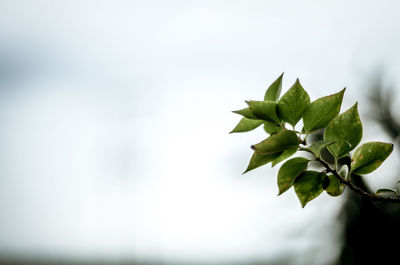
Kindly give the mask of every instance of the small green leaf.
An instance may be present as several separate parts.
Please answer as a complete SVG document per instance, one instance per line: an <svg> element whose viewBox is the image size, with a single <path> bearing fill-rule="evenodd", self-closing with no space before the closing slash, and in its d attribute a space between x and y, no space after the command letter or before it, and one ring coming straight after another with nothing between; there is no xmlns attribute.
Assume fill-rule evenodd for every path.
<svg viewBox="0 0 400 265"><path fill-rule="evenodd" d="M231 112L244 116L246 118L250 119L254 119L258 120L258 118L254 116L254 115L250 109L251 108L244 108L244 109L233 111Z"/></svg>
<svg viewBox="0 0 400 265"><path fill-rule="evenodd" d="M310 98L306 91L302 87L298 79L297 79L295 83L281 98L278 103L278 116L283 120L289 123L294 126L295 126L302 116L304 110L310 103Z"/></svg>
<svg viewBox="0 0 400 265"><path fill-rule="evenodd" d="M303 157L298 157L291 159L284 163L280 168L278 174L278 179L279 195L283 193L290 188L293 184L297 176L298 176L307 168L309 161L309 160Z"/></svg>
<svg viewBox="0 0 400 265"><path fill-rule="evenodd" d="M281 155L272 161L272 167L273 167L277 164L288 158L297 152L298 148L296 147L294 148L288 149L282 152Z"/></svg>
<svg viewBox="0 0 400 265"><path fill-rule="evenodd" d="M242 118L237 125L230 133L246 132L254 129L261 125L264 122L261 120L255 120L244 118Z"/></svg>
<svg viewBox="0 0 400 265"><path fill-rule="evenodd" d="M282 131L276 134L272 135L268 138L259 143L252 146L250 147L257 152L257 153L267 155L282 152L286 150L291 149L298 148L299 142L297 135L293 131L287 130L282 130Z"/></svg>
<svg viewBox="0 0 400 265"><path fill-rule="evenodd" d="M380 142L368 142L358 147L354 153L352 160L351 168L353 173L360 174L367 174L372 172L379 167L386 158L390 155L393 150L393 144Z"/></svg>
<svg viewBox="0 0 400 265"><path fill-rule="evenodd" d="M324 141L331 141L335 142L335 143L327 147L330 152L334 157L339 158L344 156L358 145L361 140L362 136L362 126L360 118L358 112L356 103L353 107L338 116L331 121L326 128L324 135Z"/></svg>
<svg viewBox="0 0 400 265"><path fill-rule="evenodd" d="M303 114L303 118L304 126L306 132L310 132L326 127L330 121L334 118L339 114L345 89L344 89L337 93L314 100L305 110Z"/></svg>
<svg viewBox="0 0 400 265"><path fill-rule="evenodd" d="M280 156L281 152L267 155L259 154L255 152L254 152L250 160L247 168L243 173L243 174L249 171L264 165L274 160L275 159Z"/></svg>
<svg viewBox="0 0 400 265"><path fill-rule="evenodd" d="M328 194L332 196L338 196L342 194L345 188L345 185L341 183L337 177L331 174L328 175L327 174L323 181L323 187Z"/></svg>
<svg viewBox="0 0 400 265"><path fill-rule="evenodd" d="M282 84L283 72L269 87L266 92L264 98L265 101L277 101L280 95L282 87Z"/></svg>
<svg viewBox="0 0 400 265"><path fill-rule="evenodd" d="M397 196L400 196L400 195L396 190L392 189L382 188L384 189L378 189L376 192L377 195L379 195L383 193L393 193Z"/></svg>
<svg viewBox="0 0 400 265"><path fill-rule="evenodd" d="M246 102L249 106L249 108L254 115L256 117L263 120L278 123L279 125L280 121L276 111L277 104L276 102L268 101L246 101Z"/></svg>
<svg viewBox="0 0 400 265"><path fill-rule="evenodd" d="M315 198L322 193L323 189L322 182L323 184L323 174L319 172L315 171L305 171L299 175L295 180L294 185L295 191L300 201L303 209L307 203Z"/></svg>
<svg viewBox="0 0 400 265"><path fill-rule="evenodd" d="M281 131L282 130L284 129L279 125L275 123L266 121L264 123L264 129L268 134L272 134L271 135Z"/></svg>
<svg viewBox="0 0 400 265"><path fill-rule="evenodd" d="M303 149L312 152L316 157L320 157L320 154L322 150L330 145L334 144L334 142L332 141L327 142L325 141L319 141L312 143L313 144L307 146L301 149Z"/></svg>

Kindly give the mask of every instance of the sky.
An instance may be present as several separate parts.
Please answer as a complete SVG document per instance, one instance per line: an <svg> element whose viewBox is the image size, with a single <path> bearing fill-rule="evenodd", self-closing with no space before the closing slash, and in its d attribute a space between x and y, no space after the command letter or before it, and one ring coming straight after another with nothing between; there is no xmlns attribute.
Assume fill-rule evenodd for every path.
<svg viewBox="0 0 400 265"><path fill-rule="evenodd" d="M261 99L268 85L284 72L283 91L287 90L298 76L313 100L347 87L342 110L348 109L357 100L361 110L368 110L365 95L366 80L383 67L388 84L399 81L399 3L395 1L77 1L15 1L1 0L0 5L0 120L2 127L0 134L0 218L0 253L87 258L154 260L169 262L234 262L293 257L292 264L330 264L340 252L341 227L338 218L343 200L323 195L302 209L292 189L279 197L276 179L278 168L264 167L242 175L251 154L249 146L266 137L262 130L240 135L227 134L241 118L230 112L244 107L246 99ZM383 134L377 138L376 125L372 131L364 130L364 139L387 140ZM386 163L393 166L396 155ZM380 184L370 177L372 187ZM381 172L391 172L386 168L380 168Z"/></svg>

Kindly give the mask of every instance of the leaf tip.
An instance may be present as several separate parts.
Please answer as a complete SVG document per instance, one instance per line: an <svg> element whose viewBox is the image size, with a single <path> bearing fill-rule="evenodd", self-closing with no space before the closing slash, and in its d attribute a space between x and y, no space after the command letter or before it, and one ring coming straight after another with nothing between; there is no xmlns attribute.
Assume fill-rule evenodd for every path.
<svg viewBox="0 0 400 265"><path fill-rule="evenodd" d="M394 148L394 144L392 143L390 143L390 149L388 155L388 156L393 152Z"/></svg>
<svg viewBox="0 0 400 265"><path fill-rule="evenodd" d="M249 166L242 174L243 175L251 170L250 168L249 170Z"/></svg>

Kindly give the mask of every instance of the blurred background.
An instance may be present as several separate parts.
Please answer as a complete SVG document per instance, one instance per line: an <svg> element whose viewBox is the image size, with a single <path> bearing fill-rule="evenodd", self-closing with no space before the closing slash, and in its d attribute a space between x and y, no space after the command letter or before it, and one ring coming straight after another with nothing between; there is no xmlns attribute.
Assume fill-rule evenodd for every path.
<svg viewBox="0 0 400 265"><path fill-rule="evenodd" d="M244 107L247 99L262 99L267 86L284 71L283 94L298 77L313 100L346 88L342 111L358 101L364 128L363 142L374 140L396 142L394 152L378 170L357 182L374 193L379 188L397 188L399 163L398 140L400 118L397 111L400 76L400 21L398 1L276 1L166 0L162 1L84 0L57 1L0 0L0 264L260 264L364 264L373 257L379 257L382 262L398 260L391 238L399 238L399 207L366 202L349 192L338 198L322 195L302 209L292 189L277 198L276 176L279 167L264 166L242 176L252 152L249 146L267 137L261 128L246 134L227 134L241 118L230 111Z"/></svg>

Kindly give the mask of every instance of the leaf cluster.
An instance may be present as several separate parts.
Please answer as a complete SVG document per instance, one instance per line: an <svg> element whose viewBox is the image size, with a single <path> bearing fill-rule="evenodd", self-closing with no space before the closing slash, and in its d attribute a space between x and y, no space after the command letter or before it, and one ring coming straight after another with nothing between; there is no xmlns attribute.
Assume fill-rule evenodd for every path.
<svg viewBox="0 0 400 265"><path fill-rule="evenodd" d="M270 163L274 166L279 163L284 161L279 170L277 180L279 191L279 195L285 192L293 186L296 194L301 203L302 207L325 191L332 196L340 196L347 186L363 195L364 191L360 190L351 183L351 175L369 174L379 167L386 158L391 154L393 147L392 143L370 142L358 146L362 140L363 129L356 103L346 111L340 113L345 88L334 94L319 98L311 102L309 95L298 80L281 96L283 73L269 86L264 96L264 100L254 100L246 101L247 107L232 112L243 116L231 133L247 132L253 130L262 125L265 131L269 136L260 142L251 146L254 152L244 173ZM324 136L322 141L307 144L307 136L320 130L324 130ZM355 149L352 157L350 168L343 166L340 170L337 166L337 160L348 155ZM325 148L336 158L333 167L321 159L321 153ZM319 171L310 169L310 164L314 161L319 162L326 168ZM300 156L290 158L299 151L311 153L312 158ZM297 132L296 127L302 119L303 128ZM379 189L377 194L393 191L389 189ZM372 198L376 195L367 194Z"/></svg>

